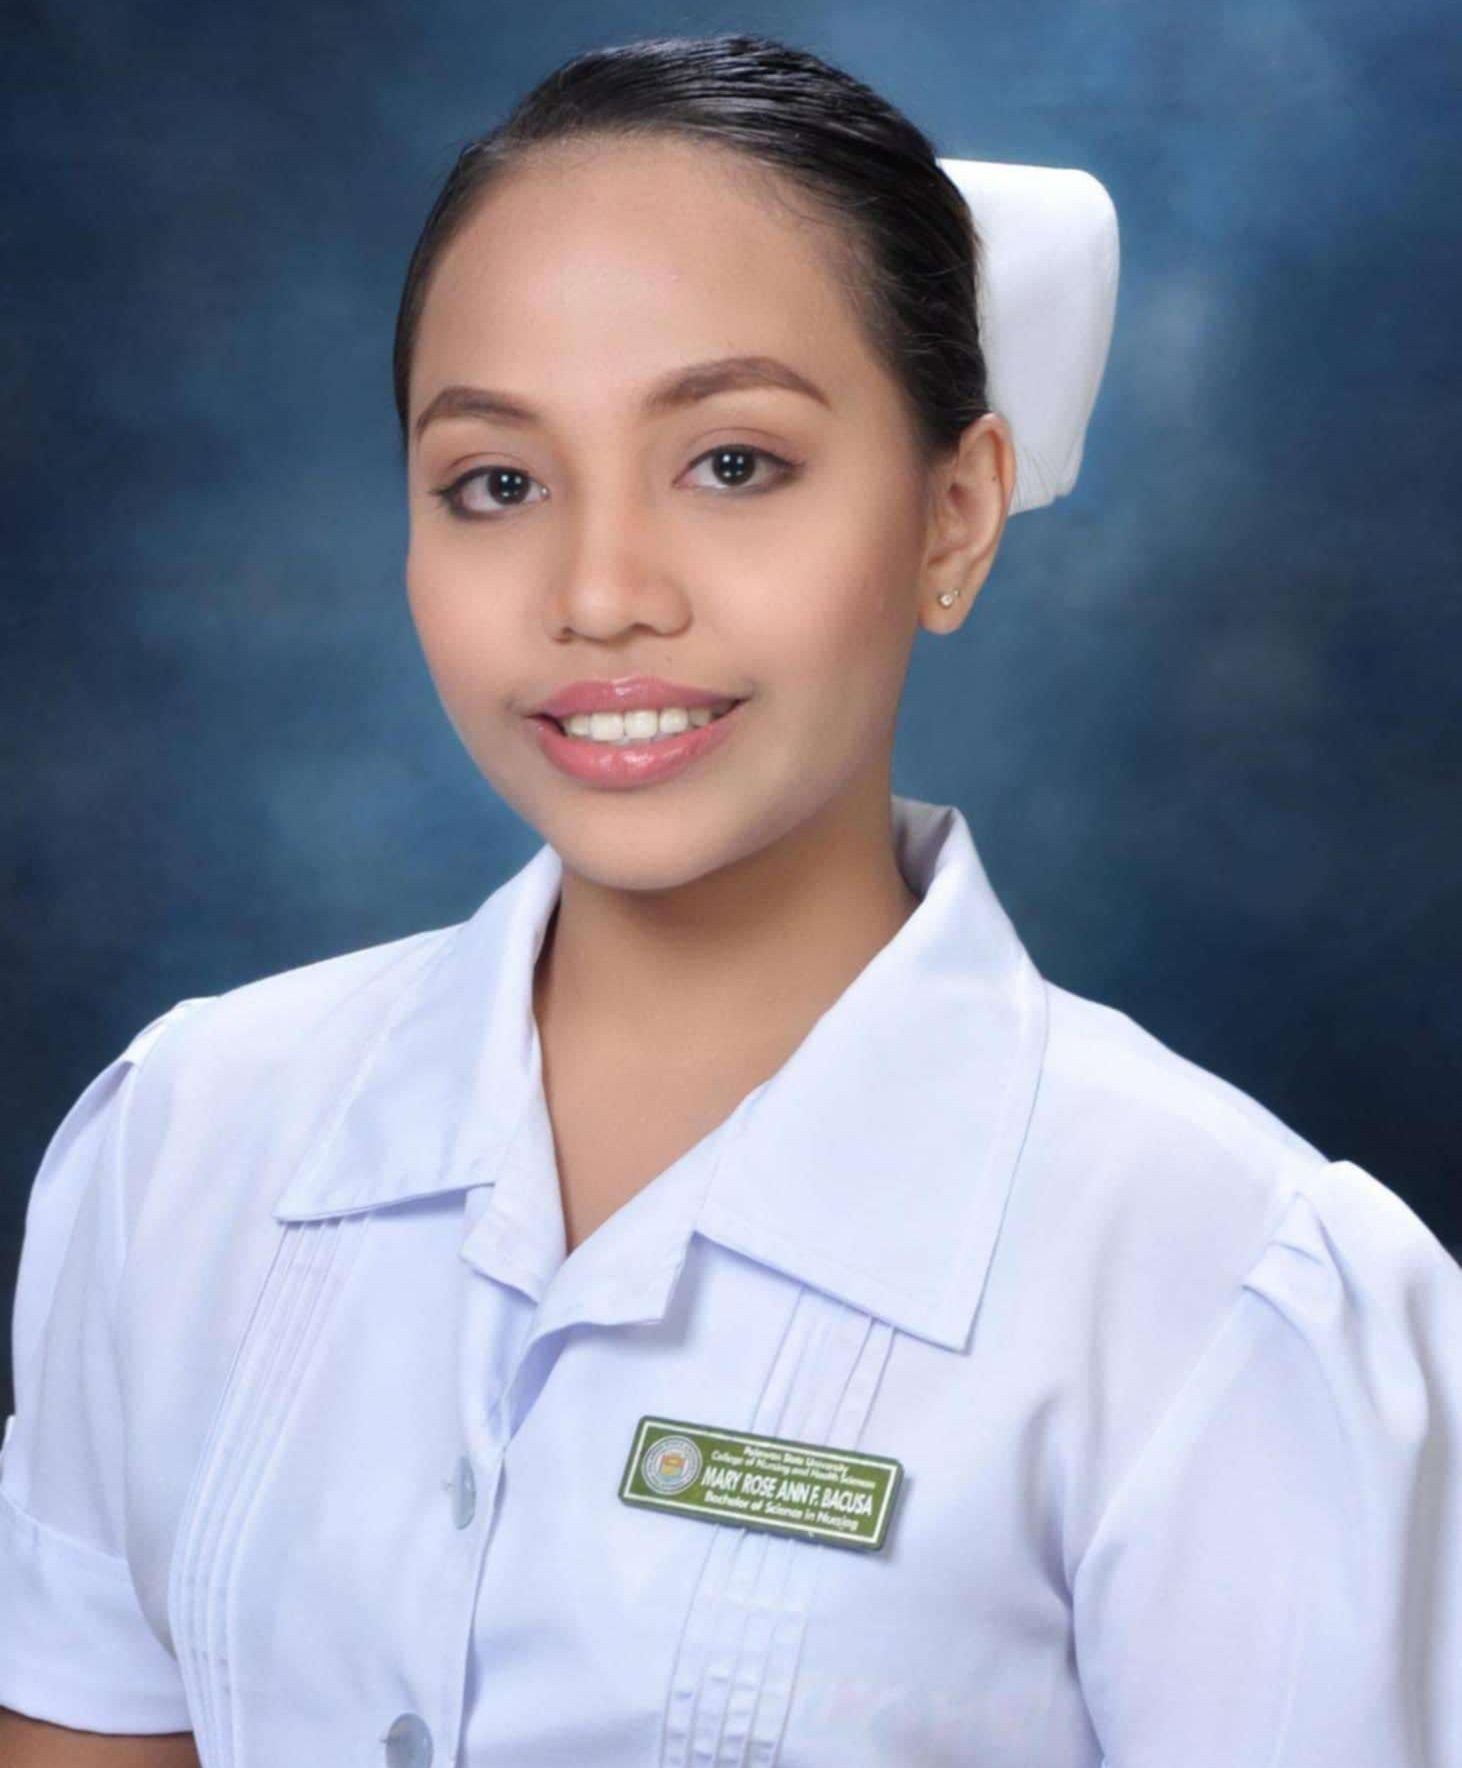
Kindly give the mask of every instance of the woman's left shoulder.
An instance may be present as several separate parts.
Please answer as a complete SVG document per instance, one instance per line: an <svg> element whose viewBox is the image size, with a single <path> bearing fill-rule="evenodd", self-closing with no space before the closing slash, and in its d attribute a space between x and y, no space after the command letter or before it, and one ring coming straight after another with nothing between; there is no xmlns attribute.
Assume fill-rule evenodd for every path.
<svg viewBox="0 0 1462 1768"><path fill-rule="evenodd" d="M1414 1358L1447 1358L1454 1395L1462 1402L1462 1266L1434 1231L1395 1190L1355 1162L1345 1159L1297 1165L1277 1221L1243 1279L1243 1288L1266 1299L1323 1358L1362 1377L1366 1361L1390 1355L1395 1373Z"/></svg>
<svg viewBox="0 0 1462 1768"><path fill-rule="evenodd" d="M1266 1164L1288 1157L1324 1161L1318 1150L1274 1111L1227 1078L1186 1057L1124 1011L1045 982L1048 1026L1041 1089L1048 1107L1089 1133L1095 1130L1133 1155L1146 1149L1159 1159L1208 1147L1244 1164Z"/></svg>
<svg viewBox="0 0 1462 1768"><path fill-rule="evenodd" d="M1325 1287L1318 1270L1331 1272L1332 1305L1375 1297L1404 1310L1417 1283L1443 1294L1462 1289L1462 1268L1433 1231L1394 1189L1352 1160L1323 1153L1273 1111L1231 1082L1183 1056L1126 1014L1047 983L1049 1027L1042 1077L1022 1156L1016 1200L1032 1224L1061 1222L1067 1246L1101 1249L1100 1285L1114 1284L1139 1321L1203 1333L1244 1286L1286 1298L1298 1320L1300 1299Z"/></svg>

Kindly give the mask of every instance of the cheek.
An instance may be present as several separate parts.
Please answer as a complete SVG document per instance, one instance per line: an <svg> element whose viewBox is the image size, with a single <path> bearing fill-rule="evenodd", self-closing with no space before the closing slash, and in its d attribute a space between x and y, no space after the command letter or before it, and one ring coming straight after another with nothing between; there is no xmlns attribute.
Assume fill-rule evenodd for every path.
<svg viewBox="0 0 1462 1768"><path fill-rule="evenodd" d="M505 686L492 665L505 655L505 636L497 630L492 601L477 589L476 594L445 580L440 572L430 572L418 566L408 570L406 581L408 601L420 648L443 713L466 751L485 773L498 743Z"/></svg>
<svg viewBox="0 0 1462 1768"><path fill-rule="evenodd" d="M824 475L826 494L799 511L799 530L784 546L785 569L773 607L763 610L766 631L777 636L780 656L770 659L769 681L796 679L803 693L822 702L822 715L835 714L841 699L866 712L898 698L916 624L915 583L923 537L914 486L889 463L861 455Z"/></svg>
<svg viewBox="0 0 1462 1768"><path fill-rule="evenodd" d="M408 556L405 579L409 610L431 674L444 700L470 694L476 699L492 678L492 660L504 656L504 598L492 596L481 571L454 570L450 561L415 550Z"/></svg>
<svg viewBox="0 0 1462 1768"><path fill-rule="evenodd" d="M858 717L898 696L910 641L911 595L904 582L909 568L906 559L879 558L864 553L826 560L815 568L808 560L787 587L766 627L773 644L765 663L768 684L794 689L809 708L816 705L822 718L843 709Z"/></svg>

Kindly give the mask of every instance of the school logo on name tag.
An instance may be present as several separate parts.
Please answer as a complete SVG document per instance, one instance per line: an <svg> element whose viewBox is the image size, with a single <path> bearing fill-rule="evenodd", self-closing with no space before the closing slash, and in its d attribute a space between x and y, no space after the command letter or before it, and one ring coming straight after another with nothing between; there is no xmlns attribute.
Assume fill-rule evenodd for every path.
<svg viewBox="0 0 1462 1768"><path fill-rule="evenodd" d="M618 1494L624 1501L712 1521L785 1532L846 1546L878 1550L883 1544L903 1470L898 1460L785 1439L648 1416L639 1421Z"/></svg>

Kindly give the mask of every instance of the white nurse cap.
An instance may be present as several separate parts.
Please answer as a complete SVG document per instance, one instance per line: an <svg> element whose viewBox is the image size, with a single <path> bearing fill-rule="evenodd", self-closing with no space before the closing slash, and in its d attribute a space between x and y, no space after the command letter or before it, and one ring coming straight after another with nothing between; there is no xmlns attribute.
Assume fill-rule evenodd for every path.
<svg viewBox="0 0 1462 1768"><path fill-rule="evenodd" d="M1114 320L1119 266L1118 231L1114 205L1105 187L1087 171L978 160L940 158L939 164L965 197L982 244L979 320L987 366L989 403L1009 424L1016 456L1016 479L1008 514L1043 506L1073 489L1080 466L1086 431L1108 355Z"/></svg>

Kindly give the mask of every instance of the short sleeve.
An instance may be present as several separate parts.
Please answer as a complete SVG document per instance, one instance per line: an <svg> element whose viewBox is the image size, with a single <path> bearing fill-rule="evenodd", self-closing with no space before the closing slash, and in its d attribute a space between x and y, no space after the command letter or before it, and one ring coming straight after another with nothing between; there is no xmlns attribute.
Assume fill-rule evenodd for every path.
<svg viewBox="0 0 1462 1768"><path fill-rule="evenodd" d="M1462 1267L1402 1199L1352 1162L1319 1166L1282 1208L1274 1232L1107 1506L1072 1578L1078 1676L1108 1768L1462 1768Z"/></svg>
<svg viewBox="0 0 1462 1768"><path fill-rule="evenodd" d="M119 1734L161 1733L192 1728L177 1665L141 1612L126 1554L121 1478L124 1427L113 1336L114 1308L125 1250L124 1175L128 1111L139 1066L167 1025L201 1002L190 998L146 1026L76 1099L49 1141L29 1194L13 1309L12 1353L15 1405L0 1446L0 1704L30 1717L79 1729Z"/></svg>

